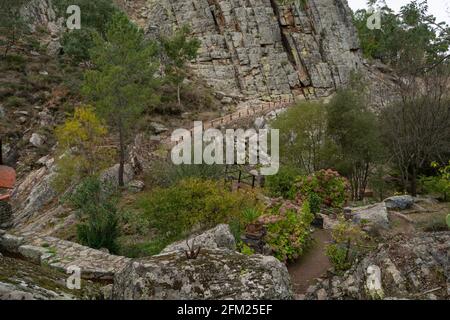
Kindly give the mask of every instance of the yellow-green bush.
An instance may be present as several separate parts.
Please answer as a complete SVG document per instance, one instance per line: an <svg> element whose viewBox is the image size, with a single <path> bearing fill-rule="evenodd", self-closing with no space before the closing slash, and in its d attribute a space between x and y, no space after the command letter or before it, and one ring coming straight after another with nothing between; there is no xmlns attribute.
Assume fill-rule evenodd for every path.
<svg viewBox="0 0 450 320"><path fill-rule="evenodd" d="M168 242L176 240L185 236L195 230L203 230L217 225L221 223L228 223L235 219L240 217L244 208L249 208L255 206L256 200L252 193L241 191L232 192L227 189L222 182L210 180L205 180L191 178L180 181L171 187L155 189L149 193L143 194L138 201L138 206L143 215L150 225L158 231L158 236Z"/></svg>

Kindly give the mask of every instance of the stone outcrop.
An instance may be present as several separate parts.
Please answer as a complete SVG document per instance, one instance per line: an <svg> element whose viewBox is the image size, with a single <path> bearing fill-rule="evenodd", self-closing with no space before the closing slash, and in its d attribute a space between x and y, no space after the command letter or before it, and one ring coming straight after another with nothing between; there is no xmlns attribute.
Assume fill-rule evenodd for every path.
<svg viewBox="0 0 450 320"><path fill-rule="evenodd" d="M385 204L388 209L397 210L403 210L411 208L414 204L414 199L412 196L408 195L403 195L401 196L396 196L390 197L384 200Z"/></svg>
<svg viewBox="0 0 450 320"><path fill-rule="evenodd" d="M106 280L112 280L116 272L126 266L130 259L125 257L112 255L102 251L83 246L79 244L52 237L44 236L20 235L14 235L5 233L0 235L0 251L6 253L20 256L21 258L39 265L45 265L51 268L59 271L66 272L69 267L79 267L81 270L81 275L83 279Z"/></svg>
<svg viewBox="0 0 450 320"><path fill-rule="evenodd" d="M377 228L387 229L389 226L388 212L385 202L378 203L361 207L350 208L351 213L351 217L353 222L364 225L368 229Z"/></svg>
<svg viewBox="0 0 450 320"><path fill-rule="evenodd" d="M189 249L187 245L196 247L201 246L202 249L227 249L234 250L236 249L236 245L234 237L231 232L229 226L225 224L221 224L216 227L205 232L199 235L191 237L187 240L183 240L172 244L163 249L161 253L167 253L175 251L179 251L183 252Z"/></svg>
<svg viewBox="0 0 450 320"><path fill-rule="evenodd" d="M352 24L351 12L346 1L309 0L303 5L281 5L275 0L152 0L148 5L146 33L154 37L171 33L173 29L184 24L189 24L193 35L201 40L201 46L197 60L192 63L192 69L216 90L229 97L241 97L270 98L282 95L316 97L327 96L337 88L348 83L352 70L363 67L356 30Z"/></svg>
<svg viewBox="0 0 450 320"><path fill-rule="evenodd" d="M67 275L63 273L36 265L30 262L3 256L0 253L0 300L67 300L84 299L101 298L101 293L94 283L86 281L83 282L82 290L71 290L66 287L66 283Z"/></svg>
<svg viewBox="0 0 450 320"><path fill-rule="evenodd" d="M114 279L113 291L112 295L113 299L130 299L141 300L166 299L292 299L293 295L289 275L285 266L274 257L258 255L247 256L230 250L218 249L206 249L201 251L197 259L187 259L183 252L175 252L132 261L127 266L123 271L117 273Z"/></svg>
<svg viewBox="0 0 450 320"><path fill-rule="evenodd" d="M37 32L41 26L47 30L50 34L46 37L42 37L39 39L43 47L46 47L48 55L56 55L60 53L62 47L60 43L60 39L65 27L64 20L62 17L58 17L53 4L51 0L31 0L24 5L21 12L24 19L28 24L29 28L32 33Z"/></svg>
<svg viewBox="0 0 450 320"><path fill-rule="evenodd" d="M351 269L341 276L336 275L324 279L320 279L317 284L309 288L305 299L422 299L450 299L450 232L441 232L439 233L422 233L410 238L405 235L399 235L379 247L354 265Z"/></svg>

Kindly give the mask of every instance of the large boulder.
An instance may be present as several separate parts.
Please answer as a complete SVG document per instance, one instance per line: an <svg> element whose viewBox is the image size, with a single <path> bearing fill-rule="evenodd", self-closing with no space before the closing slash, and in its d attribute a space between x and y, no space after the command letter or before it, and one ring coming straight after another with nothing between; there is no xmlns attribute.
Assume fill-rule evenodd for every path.
<svg viewBox="0 0 450 320"><path fill-rule="evenodd" d="M385 199L384 201L388 209L397 210L403 210L411 208L414 204L414 199L412 196L408 195L403 195L399 196L395 196Z"/></svg>
<svg viewBox="0 0 450 320"><path fill-rule="evenodd" d="M361 207L349 208L351 211L351 215L353 222L364 225L368 229L385 229L389 227L389 222L387 209L385 203L381 202L383 203L378 203L371 205Z"/></svg>
<svg viewBox="0 0 450 320"><path fill-rule="evenodd" d="M204 249L226 249L235 250L236 246L235 239L230 230L229 226L225 224L220 224L214 228L207 231L199 235L191 237L187 241L183 240L169 245L163 249L161 253L168 253L174 251L184 251L189 249L188 246L200 246Z"/></svg>
<svg viewBox="0 0 450 320"><path fill-rule="evenodd" d="M179 251L132 261L124 269L116 274L114 281L112 299L141 300L166 299L182 299L292 299L293 295L290 278L286 266L274 257L258 255L247 256L230 250L220 249L202 249L196 259L187 259L185 253Z"/></svg>
<svg viewBox="0 0 450 320"><path fill-rule="evenodd" d="M314 285L309 288L305 299L317 299L325 297L329 299L355 299L359 300L376 299L450 299L450 232L440 232L438 233L421 233L412 237L402 234L395 237L387 243L383 244L356 263L346 272L342 276L334 275L321 279Z"/></svg>

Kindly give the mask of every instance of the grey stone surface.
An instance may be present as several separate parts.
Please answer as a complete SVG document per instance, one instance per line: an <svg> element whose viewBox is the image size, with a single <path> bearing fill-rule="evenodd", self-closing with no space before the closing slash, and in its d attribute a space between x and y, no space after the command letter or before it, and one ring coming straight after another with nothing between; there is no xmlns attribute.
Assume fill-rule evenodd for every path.
<svg viewBox="0 0 450 320"><path fill-rule="evenodd" d="M103 182L111 183L113 185L118 185L118 180L119 164L117 164L103 171L100 176L100 180ZM133 179L134 175L134 171L131 165L127 164L125 164L124 169L124 183L126 184L130 182Z"/></svg>
<svg viewBox="0 0 450 320"><path fill-rule="evenodd" d="M39 264L44 264L50 268L64 272L71 266L75 266L81 268L81 274L83 279L107 280L111 280L116 272L126 266L130 259L122 256L113 255L100 250L93 249L73 242L67 241L52 237L46 236L29 235L17 236L6 233L0 236L0 250L4 252L12 253L21 255L23 259Z"/></svg>
<svg viewBox="0 0 450 320"><path fill-rule="evenodd" d="M389 223L388 214L386 206L384 202L383 202L361 207L351 208L352 220L357 223L365 225L369 228L389 228Z"/></svg>
<svg viewBox="0 0 450 320"><path fill-rule="evenodd" d="M143 181L137 180L132 180L127 184L127 188L132 192L139 192L143 190L145 186L145 183Z"/></svg>
<svg viewBox="0 0 450 320"><path fill-rule="evenodd" d="M342 276L334 275L325 278L319 279L317 283L309 288L305 298L314 300L323 297L325 291L329 299L355 299L359 300L376 299L396 300L401 299L441 299L446 300L450 299L449 285L450 281L450 262L449 258L450 248L450 232L440 232L436 233L421 233L410 237L406 235L398 235L387 243L381 245L376 249L354 264L351 269L345 272ZM433 296L427 294L431 289Z"/></svg>
<svg viewBox="0 0 450 320"><path fill-rule="evenodd" d="M32 145L36 147L40 147L44 144L46 139L45 138L44 136L38 133L33 133L30 138L29 141Z"/></svg>
<svg viewBox="0 0 450 320"><path fill-rule="evenodd" d="M42 267L34 263L8 257L2 257L0 254L0 300L65 300L101 298L102 294L93 283L86 281L83 282L81 290L71 290L66 287L66 283L67 275L57 271Z"/></svg>
<svg viewBox="0 0 450 320"><path fill-rule="evenodd" d="M269 97L288 95L327 96L338 87L347 83L352 70L363 67L356 31L352 23L351 12L346 1L312 0L308 1L306 7L291 5L279 5L277 1L265 0L208 0L152 0L147 4L147 35L154 37L172 32L173 28L188 22L194 35L200 39L201 46L197 60L192 62L192 69L216 90L222 92L224 96Z"/></svg>
<svg viewBox="0 0 450 320"><path fill-rule="evenodd" d="M390 197L384 200L385 204L388 209L399 210L403 210L411 208L414 204L414 199L412 196L408 195L403 195L401 196L396 196Z"/></svg>
<svg viewBox="0 0 450 320"><path fill-rule="evenodd" d="M236 249L236 245L234 237L231 232L229 226L225 224L221 224L216 227L196 236L194 236L188 239L188 242L191 247L194 244L195 247L201 246L203 250L204 249L225 249L234 250ZM175 251L181 251L183 252L188 249L186 242L186 240L183 240L172 244L163 249L161 253L163 254Z"/></svg>
<svg viewBox="0 0 450 320"><path fill-rule="evenodd" d="M197 259L187 259L183 252L173 252L148 258L131 261L123 271L116 274L113 287L113 299L132 299L141 300L164 299L192 299L196 300L203 299L292 299L293 295L291 287L290 277L284 264L273 257L259 255L247 256L228 250L209 249L201 251Z"/></svg>

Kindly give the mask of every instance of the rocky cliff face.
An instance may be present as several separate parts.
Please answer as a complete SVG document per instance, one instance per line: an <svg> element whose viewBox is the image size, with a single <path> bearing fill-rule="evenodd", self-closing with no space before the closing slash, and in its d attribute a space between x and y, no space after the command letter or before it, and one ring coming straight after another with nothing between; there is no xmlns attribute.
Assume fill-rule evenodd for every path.
<svg viewBox="0 0 450 320"><path fill-rule="evenodd" d="M152 36L169 33L175 28L185 24L189 25L193 34L201 40L202 44L197 61L191 65L193 70L217 90L233 97L253 98L269 98L279 96L301 96L316 97L327 96L335 89L347 83L352 70L362 67L362 63L356 31L351 21L351 13L346 0L310 0L291 5L280 5L276 0L153 0L148 3L148 11L143 13L147 18L146 32Z"/></svg>

